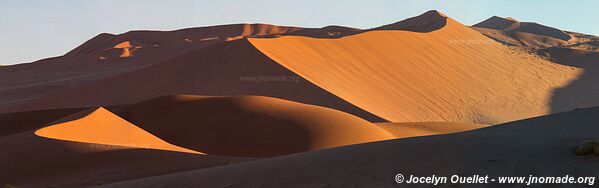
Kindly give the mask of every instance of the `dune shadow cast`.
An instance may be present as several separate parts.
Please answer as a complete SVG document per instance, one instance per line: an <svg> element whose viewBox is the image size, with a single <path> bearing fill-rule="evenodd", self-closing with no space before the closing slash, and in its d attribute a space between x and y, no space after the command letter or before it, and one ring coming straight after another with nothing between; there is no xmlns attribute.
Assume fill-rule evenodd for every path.
<svg viewBox="0 0 599 188"><path fill-rule="evenodd" d="M549 104L551 109L550 113L556 113L574 110L581 108L586 108L595 106L599 106L599 52L576 52L571 49L559 48L541 50L540 53L547 53L551 55L553 62L565 65L581 68L583 69L582 74L572 82L565 86L554 90ZM569 51L564 53L564 50Z"/></svg>
<svg viewBox="0 0 599 188"><path fill-rule="evenodd" d="M311 137L309 130L291 120L281 117L275 113L264 113L249 109L239 101L214 98L202 100L176 102L169 97L161 97L131 106L123 107L114 107L112 111L116 114L152 134L172 144L211 155L246 157L268 157L300 152L309 150Z"/></svg>

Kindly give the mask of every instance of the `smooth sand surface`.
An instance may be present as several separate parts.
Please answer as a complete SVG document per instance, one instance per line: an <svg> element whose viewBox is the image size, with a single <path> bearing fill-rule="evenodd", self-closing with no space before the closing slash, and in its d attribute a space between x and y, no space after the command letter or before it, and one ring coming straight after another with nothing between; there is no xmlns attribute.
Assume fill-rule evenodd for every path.
<svg viewBox="0 0 599 188"><path fill-rule="evenodd" d="M404 138L420 136L424 136L462 132L487 127L488 125L477 124L469 123L463 123L441 122L404 122L400 123L376 123L376 125L382 128L393 135L397 138Z"/></svg>
<svg viewBox="0 0 599 188"><path fill-rule="evenodd" d="M200 152L195 151L170 144L159 138L139 128L135 125L115 115L101 107L96 109L82 112L66 118L74 118L74 120L59 123L48 126L35 131L36 135L47 138L69 141L118 146L136 148L162 150L200 154Z"/></svg>
<svg viewBox="0 0 599 188"><path fill-rule="evenodd" d="M215 187L414 187L410 184L396 184L394 178L396 174L423 176L450 176L456 174L464 176L474 175L505 176L567 176L597 176L599 165L596 161L596 157L584 157L573 154L576 146L599 135L599 123L595 118L599 113L599 108L591 108L518 121L462 133L392 140L348 146L259 160L228 166L184 172L117 183L102 187L162 187L183 186L192 187L196 186ZM446 186L465 185L461 184L442 184ZM479 187L480 183L471 186Z"/></svg>
<svg viewBox="0 0 599 188"><path fill-rule="evenodd" d="M581 69L558 65L529 54L514 51L449 18L437 13L437 20L447 20L442 28L428 32L376 30L337 39L317 39L304 37L290 36L269 39L249 38L251 43L270 58L313 83L351 103L378 116L393 122L410 121L441 121L492 124L550 113L550 98L553 90L564 86L581 74ZM423 15L432 20L431 11Z"/></svg>

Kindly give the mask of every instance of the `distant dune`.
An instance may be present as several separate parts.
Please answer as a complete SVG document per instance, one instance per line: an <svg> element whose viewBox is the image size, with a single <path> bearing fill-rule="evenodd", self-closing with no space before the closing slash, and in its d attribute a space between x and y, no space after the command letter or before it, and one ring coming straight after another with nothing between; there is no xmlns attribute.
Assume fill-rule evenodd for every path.
<svg viewBox="0 0 599 188"><path fill-rule="evenodd" d="M583 35L578 33L570 32L532 22L521 22L511 18L503 18L495 16L472 26L472 28L492 38L510 45L517 46L523 46L533 48L545 48L559 46L564 46L584 42L599 40L599 38L593 36Z"/></svg>

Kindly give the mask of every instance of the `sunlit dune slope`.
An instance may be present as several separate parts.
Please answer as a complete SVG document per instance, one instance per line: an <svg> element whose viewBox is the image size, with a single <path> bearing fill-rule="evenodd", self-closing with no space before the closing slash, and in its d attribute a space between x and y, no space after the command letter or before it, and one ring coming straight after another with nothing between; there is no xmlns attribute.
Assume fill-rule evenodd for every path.
<svg viewBox="0 0 599 188"><path fill-rule="evenodd" d="M117 116L105 109L101 107L94 110L87 110L70 116L62 120L58 123L40 129L35 132L36 135L47 138L69 141L98 144L110 145L137 148L164 150L199 154L201 153L170 144Z"/></svg>
<svg viewBox="0 0 599 188"><path fill-rule="evenodd" d="M406 122L402 123L376 123L376 125L382 128L393 135L398 138L403 138L421 136L425 136L441 134L446 134L467 131L487 127L487 125L468 123L437 122Z"/></svg>
<svg viewBox="0 0 599 188"><path fill-rule="evenodd" d="M165 96L138 103L116 107L112 110L119 116L151 133L173 144L208 154L251 157L266 157L360 143L389 139L395 138L382 129L373 124L352 115L335 110L272 98L252 96L229 97Z"/></svg>
<svg viewBox="0 0 599 188"><path fill-rule="evenodd" d="M392 122L411 121L435 121L468 122L491 124L545 114L550 110L549 104L552 90L566 85L580 73L580 69L554 64L534 56L512 50L453 20L433 11L425 13L421 19L431 19L428 25L438 27L437 20L445 23L440 29L423 32L417 32L401 30L376 30L337 39L320 39L292 36L265 39L259 38L248 39L254 46L273 60L318 86L363 109ZM410 28L402 24L400 28ZM436 13L436 17L430 15Z"/></svg>

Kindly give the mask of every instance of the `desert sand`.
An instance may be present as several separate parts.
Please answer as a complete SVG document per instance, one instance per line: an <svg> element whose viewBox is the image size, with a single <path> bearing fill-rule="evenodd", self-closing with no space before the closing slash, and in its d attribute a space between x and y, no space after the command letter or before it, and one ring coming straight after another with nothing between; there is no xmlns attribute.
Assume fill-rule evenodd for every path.
<svg viewBox="0 0 599 188"><path fill-rule="evenodd" d="M599 130L595 121L599 108L580 109L599 105L599 94L598 37L508 18L493 17L469 28L438 11L428 11L421 15L390 24L365 30L341 26L308 28L255 24L238 24L192 28L170 31L132 31L120 34L102 33L63 55L30 63L2 67L0 83L0 147L5 155L0 155L0 184L23 187L78 187L109 184L105 187L397 187L393 179L396 173L427 175L486 174L497 176L560 175L597 176L594 156L574 156L573 149L586 140L595 139Z"/></svg>
<svg viewBox="0 0 599 188"><path fill-rule="evenodd" d="M474 174L496 176L528 176L532 174L540 176L598 176L598 165L594 157L577 156L573 154L577 145L599 134L598 123L595 116L599 114L599 108L590 108L518 121L460 133L383 141L335 148L253 161L227 166L196 170L117 183L102 187L152 187L183 186L232 187L415 187L430 187L425 184L396 184L393 177L398 173L406 175L412 174L420 176L449 176L456 174L465 176ZM439 186L479 187L481 184L445 184ZM563 187L575 186L575 184L556 184ZM485 185L502 187L506 185L489 184ZM506 186L521 186L512 184Z"/></svg>

